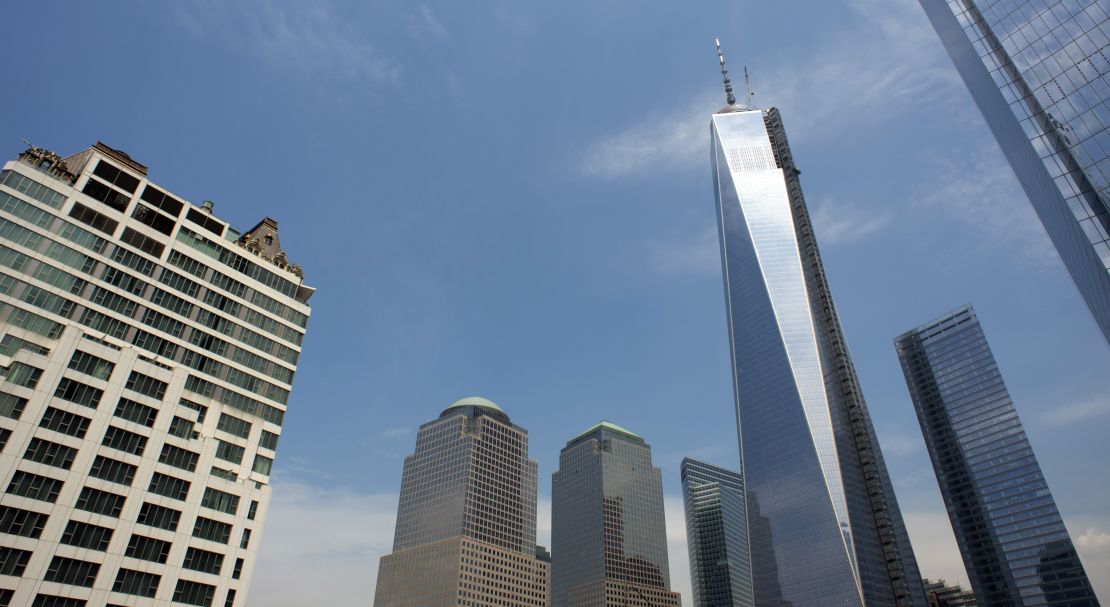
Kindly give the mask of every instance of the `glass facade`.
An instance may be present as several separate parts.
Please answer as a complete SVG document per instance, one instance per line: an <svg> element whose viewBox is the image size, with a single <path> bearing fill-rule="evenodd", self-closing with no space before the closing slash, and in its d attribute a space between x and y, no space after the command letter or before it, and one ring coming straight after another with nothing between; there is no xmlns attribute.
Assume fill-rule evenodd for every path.
<svg viewBox="0 0 1110 607"><path fill-rule="evenodd" d="M686 457L681 464L681 470L694 607L754 607L751 582L751 566L748 543L748 526L742 478L739 473L691 459Z"/></svg>
<svg viewBox="0 0 1110 607"><path fill-rule="evenodd" d="M968 305L899 337L895 344L975 597L985 605L1004 607L1096 607L1098 602L1051 495L973 309Z"/></svg>
<svg viewBox="0 0 1110 607"><path fill-rule="evenodd" d="M742 462L748 512L754 598L759 605L925 605L916 563L836 314L779 112L731 105L712 117L711 167L713 171Z"/></svg>
<svg viewBox="0 0 1110 607"><path fill-rule="evenodd" d="M1101 0L919 0L990 127L1104 335L1110 341L1110 92L1110 6Z"/></svg>
<svg viewBox="0 0 1110 607"><path fill-rule="evenodd" d="M529 459L527 431L513 424L501 408L486 399L471 397L454 402L436 419L420 426L414 453L405 458L393 551L381 559L374 603L376 607L482 607L493 604L515 607L544 607L547 603L547 564L536 558L537 463Z"/></svg>
<svg viewBox="0 0 1110 607"><path fill-rule="evenodd" d="M561 452L559 470L553 474L552 507L552 571L551 604L560 607L613 607L626 605L649 607L680 607L679 595L669 591L670 585L661 473L652 465L650 448L642 438L616 426L603 422L568 442Z"/></svg>

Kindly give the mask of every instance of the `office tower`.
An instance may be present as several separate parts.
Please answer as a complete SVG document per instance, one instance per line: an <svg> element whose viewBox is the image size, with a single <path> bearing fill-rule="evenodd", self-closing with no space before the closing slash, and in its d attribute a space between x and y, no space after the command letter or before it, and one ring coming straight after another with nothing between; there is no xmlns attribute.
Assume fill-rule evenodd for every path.
<svg viewBox="0 0 1110 607"><path fill-rule="evenodd" d="M393 551L381 559L374 605L378 607L485 607L491 605L514 607L544 607L547 603L547 572L546 551L536 553L537 463L528 458L528 431L512 423L508 415L497 405L484 398L468 397L451 404L439 417L420 426L414 453L405 458Z"/></svg>
<svg viewBox="0 0 1110 607"><path fill-rule="evenodd" d="M964 589L958 585L949 585L942 579L934 581L925 578L924 583L928 601L928 607L977 607L977 603L973 592Z"/></svg>
<svg viewBox="0 0 1110 607"><path fill-rule="evenodd" d="M776 109L762 110L736 102L725 71L728 105L711 117L711 158L723 269L735 399L748 512L754 599L759 606L808 605L925 605L920 576L835 309L780 114Z"/></svg>
<svg viewBox="0 0 1110 607"><path fill-rule="evenodd" d="M748 543L748 527L742 478L739 473L685 457L681 463L681 473L694 607L754 607L751 584L751 568Z"/></svg>
<svg viewBox="0 0 1110 607"><path fill-rule="evenodd" d="M896 338L896 348L973 591L983 604L999 607L1090 607L1099 605L1054 502L973 309L968 305Z"/></svg>
<svg viewBox="0 0 1110 607"><path fill-rule="evenodd" d="M278 242L277 223L267 218L243 235L213 214L210 203L196 207L148 180L147 168L124 153L99 143L67 159L33 146L5 165L0 179L0 423L0 605L70 607L137 604L244 605L270 496L269 477L308 316L311 288L304 285L300 268L288 261Z"/></svg>
<svg viewBox="0 0 1110 607"><path fill-rule="evenodd" d="M1105 338L1110 342L1110 114L1110 49L1110 10L1104 2L1039 0L1016 3L979 0L919 0L979 108Z"/></svg>
<svg viewBox="0 0 1110 607"><path fill-rule="evenodd" d="M551 599L553 607L679 607L680 596L670 591L666 530L660 470L652 465L650 448L642 438L612 423L602 421L569 441L561 451L559 470L553 474L552 507L552 576Z"/></svg>

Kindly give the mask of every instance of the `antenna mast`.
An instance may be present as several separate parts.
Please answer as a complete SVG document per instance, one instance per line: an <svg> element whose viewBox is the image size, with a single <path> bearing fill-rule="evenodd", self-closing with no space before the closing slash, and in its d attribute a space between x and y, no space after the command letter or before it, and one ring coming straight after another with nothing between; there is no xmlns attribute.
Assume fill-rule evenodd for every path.
<svg viewBox="0 0 1110 607"><path fill-rule="evenodd" d="M728 105L734 105L736 101L728 74L719 38L715 39L718 56ZM750 92L749 94L749 103L750 101Z"/></svg>
<svg viewBox="0 0 1110 607"><path fill-rule="evenodd" d="M750 107L752 107L752 97L753 95L750 84L750 79L747 66L745 64L744 69L744 76L746 92L746 104Z"/></svg>

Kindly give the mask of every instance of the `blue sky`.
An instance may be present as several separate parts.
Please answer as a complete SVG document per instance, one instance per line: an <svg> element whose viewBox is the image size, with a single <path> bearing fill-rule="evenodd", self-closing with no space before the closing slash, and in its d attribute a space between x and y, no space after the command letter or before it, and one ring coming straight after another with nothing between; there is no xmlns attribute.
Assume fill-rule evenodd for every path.
<svg viewBox="0 0 1110 607"><path fill-rule="evenodd" d="M1104 466L1110 459L1110 354L922 12L913 0L778 3L746 1L666 2L342 2L205 0L192 2L18 3L6 9L1 137L7 159L17 155L21 137L65 155L101 139L151 167L151 179L194 202L213 199L217 214L247 228L267 213L280 222L282 243L318 291L275 470L275 495L249 602L254 607L309 604L369 604L378 557L389 549L403 456L413 448L415 428L459 396L489 396L531 433L531 453L541 466L541 517L546 516L551 474L564 440L604 417L646 436L665 477L674 587L688 591L676 465L685 454L736 467L736 439L708 158L708 116L724 104L712 42L720 35L735 75L751 65L756 105L781 107L839 309L924 575L965 579L891 341L896 335L968 301L974 303L1061 510L1104 602L1110 600L1110 494Z"/></svg>

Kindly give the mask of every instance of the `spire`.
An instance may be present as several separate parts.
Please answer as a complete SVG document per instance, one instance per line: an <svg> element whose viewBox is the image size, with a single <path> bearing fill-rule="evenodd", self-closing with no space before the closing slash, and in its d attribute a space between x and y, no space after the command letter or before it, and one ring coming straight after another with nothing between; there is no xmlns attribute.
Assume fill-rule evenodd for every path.
<svg viewBox="0 0 1110 607"><path fill-rule="evenodd" d="M746 105L752 108L752 98L753 94L751 88L750 79L747 66L745 64L744 69L744 75L746 94Z"/></svg>
<svg viewBox="0 0 1110 607"><path fill-rule="evenodd" d="M736 101L728 74L719 38L715 39L722 75L723 78L727 102L729 106L734 105Z"/></svg>

